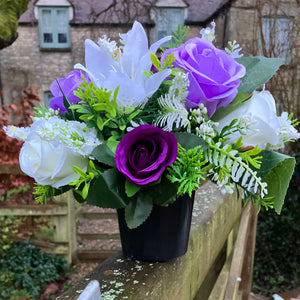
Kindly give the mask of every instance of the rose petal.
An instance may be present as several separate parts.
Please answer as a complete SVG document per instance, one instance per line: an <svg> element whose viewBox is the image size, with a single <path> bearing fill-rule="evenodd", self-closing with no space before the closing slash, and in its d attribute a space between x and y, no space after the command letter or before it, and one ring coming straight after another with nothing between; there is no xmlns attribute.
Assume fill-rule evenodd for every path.
<svg viewBox="0 0 300 300"><path fill-rule="evenodd" d="M120 172L124 174L132 181L136 184L143 185L158 180L164 171L166 167L173 163L177 156L177 141L174 135L152 125L141 125L126 134L119 144L116 151L116 166Z"/></svg>

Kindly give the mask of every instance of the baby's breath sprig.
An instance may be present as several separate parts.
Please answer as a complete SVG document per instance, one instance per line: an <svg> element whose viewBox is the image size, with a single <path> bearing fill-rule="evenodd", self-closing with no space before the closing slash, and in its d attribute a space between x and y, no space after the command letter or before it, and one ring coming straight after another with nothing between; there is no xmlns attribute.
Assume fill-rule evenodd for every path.
<svg viewBox="0 0 300 300"><path fill-rule="evenodd" d="M40 105L42 106L32 108L34 109L35 118L43 118L48 119L53 116L60 116L59 111L60 110L55 110L51 108L48 109L44 106L46 105Z"/></svg>
<svg viewBox="0 0 300 300"><path fill-rule="evenodd" d="M190 109L189 115L190 127L192 128L192 132L201 137L205 139L207 136L212 138L216 136L216 132L215 128L218 124L208 118L207 111L206 107L202 104L200 104L198 108Z"/></svg>

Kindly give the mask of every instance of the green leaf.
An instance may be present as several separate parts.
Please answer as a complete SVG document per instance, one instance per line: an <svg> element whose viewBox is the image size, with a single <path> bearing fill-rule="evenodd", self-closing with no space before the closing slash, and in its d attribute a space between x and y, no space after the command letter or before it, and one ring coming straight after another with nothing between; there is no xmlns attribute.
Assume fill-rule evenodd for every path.
<svg viewBox="0 0 300 300"><path fill-rule="evenodd" d="M106 142L107 145L110 150L114 153L116 152L117 147L119 143L119 141L116 141L114 137L115 136L111 136Z"/></svg>
<svg viewBox="0 0 300 300"><path fill-rule="evenodd" d="M126 195L122 189L124 185L124 180L122 176L117 169L109 169L101 174L93 183L89 191L87 199L87 204L93 205L106 208L124 208L128 201Z"/></svg>
<svg viewBox="0 0 300 300"><path fill-rule="evenodd" d="M125 191L127 196L130 197L134 196L141 188L141 186L137 185L132 182L128 180L126 180L125 183Z"/></svg>
<svg viewBox="0 0 300 300"><path fill-rule="evenodd" d="M76 201L80 203L84 203L86 199L83 198L80 191L73 190L73 195Z"/></svg>
<svg viewBox="0 0 300 300"><path fill-rule="evenodd" d="M174 135L181 146L187 150L188 150L201 145L203 150L206 150L208 146L207 145L205 141L200 137L194 134L189 133L185 132L176 132L178 133L174 133Z"/></svg>
<svg viewBox="0 0 300 300"><path fill-rule="evenodd" d="M72 166L73 171L79 175L81 175L79 176L84 178L88 175L86 173L82 171L79 167L75 166Z"/></svg>
<svg viewBox="0 0 300 300"><path fill-rule="evenodd" d="M258 172L258 176L260 176L264 182L268 184L267 188L268 190L268 197L273 197L275 211L280 214L284 201L285 196L294 170L295 164L295 158L276 152L266 150L262 150L259 155L263 157L261 166Z"/></svg>
<svg viewBox="0 0 300 300"><path fill-rule="evenodd" d="M150 58L152 63L158 71L161 71L161 63L157 57L154 53L150 53Z"/></svg>
<svg viewBox="0 0 300 300"><path fill-rule="evenodd" d="M86 182L82 191L82 195L83 199L86 199L88 195L90 184L90 182L87 183Z"/></svg>
<svg viewBox="0 0 300 300"><path fill-rule="evenodd" d="M240 92L251 93L259 87L267 82L276 72L280 66L284 64L284 59L278 58L268 58L260 56L255 57L251 56L249 57L241 57L236 59L237 62L245 66L246 70L246 75L241 79L241 83L238 90Z"/></svg>
<svg viewBox="0 0 300 300"><path fill-rule="evenodd" d="M115 165L115 156L114 154L105 143L103 143L94 148L93 152L92 150L92 155L97 161L106 165L114 167Z"/></svg>
<svg viewBox="0 0 300 300"><path fill-rule="evenodd" d="M160 184L158 184L144 191L151 195L154 204L162 206L167 206L172 203L176 200L177 192L177 186L169 181L165 176L162 176L162 178Z"/></svg>
<svg viewBox="0 0 300 300"><path fill-rule="evenodd" d="M236 109L240 106L241 106L244 101L249 97L249 94L247 93L238 93L237 95L231 103L225 107L219 107L212 117L212 119L215 123L216 122L223 118L228 114L235 110Z"/></svg>
<svg viewBox="0 0 300 300"><path fill-rule="evenodd" d="M152 198L148 195L142 195L140 196L136 195L138 196L131 201L130 201L128 205L126 206L125 211L125 218L128 228L133 229L137 227L143 223L149 216L151 212L153 207Z"/></svg>

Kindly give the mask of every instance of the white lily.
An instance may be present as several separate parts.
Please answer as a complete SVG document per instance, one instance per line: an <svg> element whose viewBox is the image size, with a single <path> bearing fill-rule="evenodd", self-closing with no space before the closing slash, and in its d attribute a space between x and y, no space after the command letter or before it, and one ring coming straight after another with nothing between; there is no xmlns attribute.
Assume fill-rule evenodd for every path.
<svg viewBox="0 0 300 300"><path fill-rule="evenodd" d="M117 49L113 55L105 48L104 43L98 45L89 39L85 41L85 58L86 68L80 64L77 64L73 67L85 71L96 86L110 90L113 90L119 86L119 90L117 98L118 107L123 108L135 107L139 105L144 105L149 97L156 91L162 82L172 71L166 70L156 73L149 77L143 74L144 71L150 71L152 64L150 58L150 53L155 53L162 44L171 39L171 37L165 37L155 43L148 50L148 40L145 32L142 26L139 22L134 22L132 29L126 34L120 35L124 44L123 51Z"/></svg>

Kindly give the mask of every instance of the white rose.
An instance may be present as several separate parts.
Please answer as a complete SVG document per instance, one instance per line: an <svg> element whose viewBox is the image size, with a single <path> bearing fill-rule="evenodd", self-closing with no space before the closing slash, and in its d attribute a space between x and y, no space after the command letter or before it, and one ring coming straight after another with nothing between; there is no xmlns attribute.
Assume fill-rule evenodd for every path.
<svg viewBox="0 0 300 300"><path fill-rule="evenodd" d="M56 188L66 185L71 181L80 176L73 171L72 166L76 166L85 172L87 170L88 158L84 156L71 152L68 148L61 143L58 143L53 140L49 141L43 139L33 130L28 136L21 150L19 158L21 168L23 172L34 178L36 182L42 185L50 185Z"/></svg>
<svg viewBox="0 0 300 300"><path fill-rule="evenodd" d="M253 146L257 145L263 149L272 145L275 146L281 144L280 133L282 129L279 119L276 114L275 100L269 91L263 91L259 92L254 92L252 97L222 119L218 121L219 125L216 129L220 132L225 126L230 124L233 119L243 119L247 125L248 128L243 135L243 142L245 146ZM230 144L231 143L235 142L241 135L238 131L228 136Z"/></svg>

